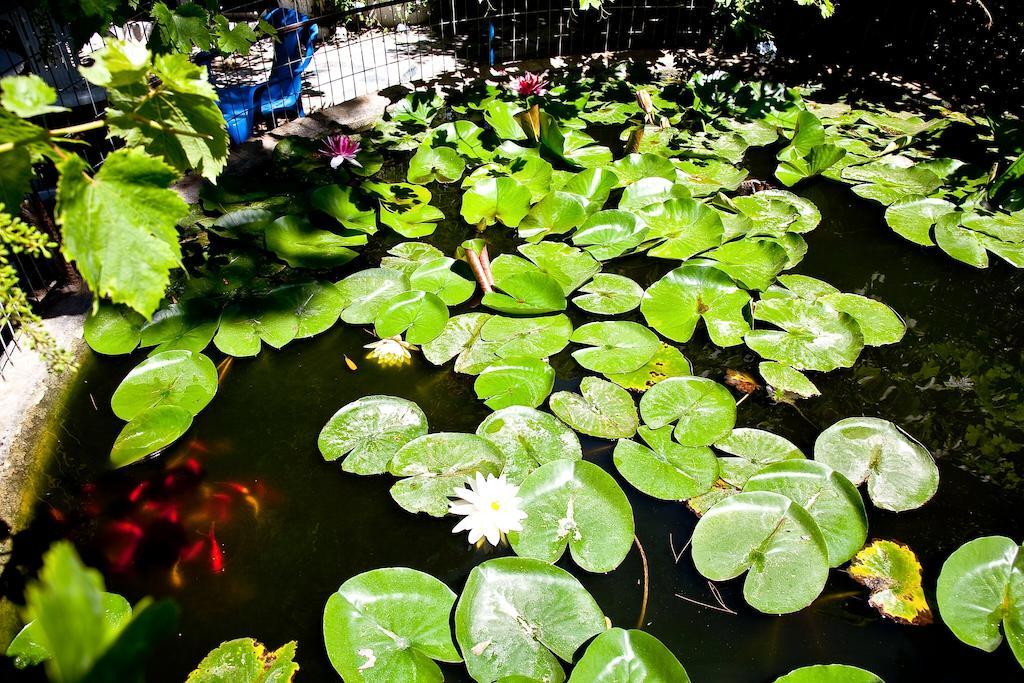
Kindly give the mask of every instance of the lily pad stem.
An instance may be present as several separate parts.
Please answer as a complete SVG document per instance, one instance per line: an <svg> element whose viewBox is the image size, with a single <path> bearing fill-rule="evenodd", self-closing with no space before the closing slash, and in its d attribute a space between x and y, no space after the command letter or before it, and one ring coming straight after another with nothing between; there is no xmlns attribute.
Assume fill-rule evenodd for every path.
<svg viewBox="0 0 1024 683"><path fill-rule="evenodd" d="M475 277L482 290L486 293L492 292L493 288L486 272L483 268L480 257L475 250L466 248L466 258Z"/></svg>
<svg viewBox="0 0 1024 683"><path fill-rule="evenodd" d="M634 542L639 552L641 558L643 571L643 583L642 602L636 628L642 629L645 621L649 595L649 571L647 557L644 549L638 537L634 535Z"/></svg>

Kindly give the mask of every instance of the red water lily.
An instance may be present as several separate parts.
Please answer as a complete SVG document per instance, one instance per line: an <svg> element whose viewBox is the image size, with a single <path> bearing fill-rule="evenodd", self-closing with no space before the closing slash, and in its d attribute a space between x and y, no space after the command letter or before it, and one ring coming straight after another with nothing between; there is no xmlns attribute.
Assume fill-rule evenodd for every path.
<svg viewBox="0 0 1024 683"><path fill-rule="evenodd" d="M362 165L355 159L360 150L360 143L356 140L344 135L330 135L325 141L324 145L319 152L320 155L330 160L330 164L333 169L336 169L344 163L347 162L357 167Z"/></svg>
<svg viewBox="0 0 1024 683"><path fill-rule="evenodd" d="M522 96L541 95L546 94L549 82L540 75L535 73L527 73L511 80L509 86L512 91Z"/></svg>

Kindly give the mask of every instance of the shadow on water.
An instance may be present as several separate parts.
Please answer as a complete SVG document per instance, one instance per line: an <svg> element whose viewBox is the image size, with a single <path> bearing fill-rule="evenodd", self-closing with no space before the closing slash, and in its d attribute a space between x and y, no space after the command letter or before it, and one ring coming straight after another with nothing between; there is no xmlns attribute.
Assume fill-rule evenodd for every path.
<svg viewBox="0 0 1024 683"><path fill-rule="evenodd" d="M427 414L432 431L473 431L488 411L474 396L471 379L417 358L410 367L383 369L364 359L365 330L340 326L324 334L251 359L236 359L213 404L201 413L185 441L160 457L116 472L108 469L108 450L121 426L109 409L110 394L139 357L91 359L65 418L33 527L17 540L15 560L2 579L5 595L19 601L24 576L35 572L42 549L54 538L70 536L88 563L103 569L109 588L135 601L146 595L174 598L183 608L179 637L164 645L146 680L179 683L208 651L224 640L251 635L274 648L293 638L299 642L300 681L337 681L322 647L322 605L344 580L371 568L396 565L428 571L459 592L472 566L503 551L477 551L451 532L452 520L409 516L389 499L389 476L357 477L320 458L316 434L339 407L365 394L392 394L416 401ZM980 272L898 239L885 228L879 207L858 199L844 187L821 180L803 190L822 210L825 220L808 238L810 250L797 272L825 278L839 288L878 297L905 315L911 330L899 346L866 350L856 367L815 378L824 396L801 404L802 412L755 397L740 406L740 423L780 432L810 454L818 432L842 417L872 414L892 419L928 445L938 457L943 477L938 496L923 509L899 515L870 510L871 536L902 540L916 550L925 566L924 585L932 590L943 559L961 543L983 534L1024 535L1020 488L1023 413L1019 405L1024 276L1000 263ZM633 503L638 532L650 562L651 596L645 626L684 662L693 680L765 683L797 666L834 661L871 669L889 682L1016 679L1021 673L1007 647L989 655L963 645L943 626L903 627L884 621L867 604L864 590L839 571L833 571L827 589L809 609L785 617L760 616L744 605L739 581L721 585L722 600L736 615L693 603L716 604L709 585L697 574L685 549L696 519L682 505L651 500L620 481ZM641 561L634 550L619 569L607 575L589 575L566 563L592 593L615 625L634 627L640 606ZM720 380L726 368L756 370L757 357L741 348L723 350L698 339L682 347L697 372ZM435 239L448 253L468 235L447 192L448 219ZM608 270L627 273L647 285L670 265L634 259L612 264ZM585 438L586 457L615 474L609 443ZM559 388L573 387L581 376L565 351L552 362L559 371ZM38 680L38 672L15 673L4 662L3 681ZM447 681L468 680L463 668L447 667ZM351 372L343 360L345 354L360 366Z"/></svg>

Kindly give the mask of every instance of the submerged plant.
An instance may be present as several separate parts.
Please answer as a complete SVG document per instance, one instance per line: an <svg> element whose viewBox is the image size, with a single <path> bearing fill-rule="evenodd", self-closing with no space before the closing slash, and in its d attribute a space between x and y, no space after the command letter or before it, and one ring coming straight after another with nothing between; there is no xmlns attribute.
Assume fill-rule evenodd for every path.
<svg viewBox="0 0 1024 683"><path fill-rule="evenodd" d="M528 515L521 508L521 501L518 496L519 486L508 483L504 475L497 477L489 473L486 478L478 471L473 481L469 482L467 486L454 489L457 498L449 504L449 513L465 516L453 529L453 533L468 531L470 544L478 544L485 538L492 546L497 546L509 532L522 531L522 522Z"/></svg>
<svg viewBox="0 0 1024 683"><path fill-rule="evenodd" d="M510 89L515 93L521 96L527 97L536 95L541 96L545 95L548 91L548 82L542 75L530 72L512 79L509 84Z"/></svg>
<svg viewBox="0 0 1024 683"><path fill-rule="evenodd" d="M324 141L324 145L319 152L320 156L329 159L330 164L332 169L336 169L346 162L357 167L362 166L356 158L360 150L360 143L348 136L338 134L330 136Z"/></svg>

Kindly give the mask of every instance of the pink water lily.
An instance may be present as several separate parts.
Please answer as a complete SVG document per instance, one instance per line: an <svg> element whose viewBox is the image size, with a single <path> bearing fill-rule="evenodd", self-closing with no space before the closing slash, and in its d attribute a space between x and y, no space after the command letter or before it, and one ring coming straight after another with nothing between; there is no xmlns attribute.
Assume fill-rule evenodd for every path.
<svg viewBox="0 0 1024 683"><path fill-rule="evenodd" d="M527 73L511 80L509 86L511 90L521 96L542 95L546 94L549 82L540 75L535 73Z"/></svg>
<svg viewBox="0 0 1024 683"><path fill-rule="evenodd" d="M329 136L325 141L324 145L319 152L320 156L330 159L330 165L332 169L336 169L344 163L347 162L360 168L361 164L355 159L360 150L360 143L347 136L341 134Z"/></svg>

